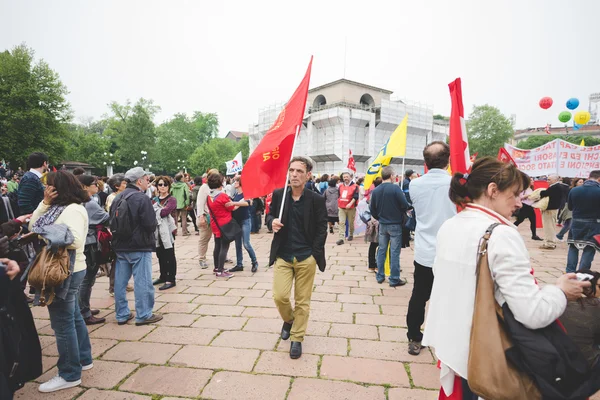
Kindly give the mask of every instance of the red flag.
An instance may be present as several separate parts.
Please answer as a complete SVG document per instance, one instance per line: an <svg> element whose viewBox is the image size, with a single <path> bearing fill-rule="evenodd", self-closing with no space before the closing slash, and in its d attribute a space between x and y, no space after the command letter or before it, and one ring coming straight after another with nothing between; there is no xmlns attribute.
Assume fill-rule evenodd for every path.
<svg viewBox="0 0 600 400"><path fill-rule="evenodd" d="M470 159L468 141L464 117L464 111L462 99L461 79L459 78L449 84L452 106L451 111L449 131L450 159L452 173L466 173L469 169L471 164Z"/></svg>
<svg viewBox="0 0 600 400"><path fill-rule="evenodd" d="M516 162L514 160L510 155L506 149L502 147L501 149L500 147L498 154L497 159L505 163L509 163L515 166L517 166Z"/></svg>
<svg viewBox="0 0 600 400"><path fill-rule="evenodd" d="M349 157L348 162L347 169L352 170L355 174L356 172L355 162L354 160L351 149L350 151L349 149Z"/></svg>
<svg viewBox="0 0 600 400"><path fill-rule="evenodd" d="M546 124L545 128L545 132L548 134L551 134L551 128L549 124Z"/></svg>
<svg viewBox="0 0 600 400"><path fill-rule="evenodd" d="M242 172L242 176L244 183L244 194L246 198L252 198L261 197L273 192L275 189L283 187L286 183L288 164L290 160L295 139L296 130L300 129L304 115L311 72L312 56L307 71L302 81L290 99L282 109L277 119L262 139L247 161Z"/></svg>

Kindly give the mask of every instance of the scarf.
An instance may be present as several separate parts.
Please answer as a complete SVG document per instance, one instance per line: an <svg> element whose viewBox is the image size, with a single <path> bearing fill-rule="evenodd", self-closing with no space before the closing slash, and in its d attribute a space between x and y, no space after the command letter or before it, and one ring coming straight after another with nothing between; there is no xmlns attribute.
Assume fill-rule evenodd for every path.
<svg viewBox="0 0 600 400"><path fill-rule="evenodd" d="M52 206L33 224L32 231L38 234L42 232L42 228L46 226L51 225L56 221L66 207L67 206L58 206L54 205L56 206Z"/></svg>

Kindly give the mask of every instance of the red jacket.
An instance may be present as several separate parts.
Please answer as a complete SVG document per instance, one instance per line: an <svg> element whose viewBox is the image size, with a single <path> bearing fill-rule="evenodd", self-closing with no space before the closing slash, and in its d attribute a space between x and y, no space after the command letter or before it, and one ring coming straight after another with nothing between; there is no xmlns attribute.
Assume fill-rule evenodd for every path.
<svg viewBox="0 0 600 400"><path fill-rule="evenodd" d="M209 194L207 202L210 212L211 228L216 238L221 238L221 233L215 221L215 217L220 227L228 223L232 220L232 212L235 206L230 207L226 207L225 204L231 201L228 195L222 192L213 199Z"/></svg>

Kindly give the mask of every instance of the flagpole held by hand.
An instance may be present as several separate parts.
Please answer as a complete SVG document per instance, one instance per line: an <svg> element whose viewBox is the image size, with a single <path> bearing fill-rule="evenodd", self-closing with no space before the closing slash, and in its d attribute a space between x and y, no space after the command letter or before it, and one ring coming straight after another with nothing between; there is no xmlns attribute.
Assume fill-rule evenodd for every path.
<svg viewBox="0 0 600 400"><path fill-rule="evenodd" d="M289 177L289 166L287 171L283 194L281 203L280 208L279 217L278 217L280 221L282 220L282 216L286 197L288 187ZM300 124L296 126L296 129L291 153L290 160L294 157L294 153L297 141L297 139L300 129Z"/></svg>

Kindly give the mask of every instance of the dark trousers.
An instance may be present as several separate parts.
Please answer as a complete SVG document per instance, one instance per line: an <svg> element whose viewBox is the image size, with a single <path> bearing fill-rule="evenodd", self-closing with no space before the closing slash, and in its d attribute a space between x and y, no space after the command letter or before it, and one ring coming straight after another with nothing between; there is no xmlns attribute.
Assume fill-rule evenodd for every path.
<svg viewBox="0 0 600 400"><path fill-rule="evenodd" d="M91 315L90 301L92 288L95 283L97 274L99 269L98 258L98 248L96 243L85 245L84 252L86 259L86 263L87 267L85 276L80 286L79 291L78 300L79 308L83 318L89 318Z"/></svg>
<svg viewBox="0 0 600 400"><path fill-rule="evenodd" d="M376 255L377 253L378 243L374 242L372 242L369 247L368 260L368 268L371 269L376 269L377 267Z"/></svg>
<svg viewBox="0 0 600 400"><path fill-rule="evenodd" d="M422 342L423 334L421 331L421 327L425 319L425 309L427 301L430 299L434 277L432 268L426 267L414 261L415 270L414 275L414 284L411 298L409 302L407 317L407 325L408 329L407 336L410 341Z"/></svg>
<svg viewBox="0 0 600 400"><path fill-rule="evenodd" d="M160 280L167 282L175 283L176 274L177 268L177 263L175 255L174 248L166 249L161 245L156 249L157 258L159 262L160 274Z"/></svg>
<svg viewBox="0 0 600 400"><path fill-rule="evenodd" d="M229 247L231 242L215 236L214 239L215 245L213 253L214 265L215 269L219 272L222 272L224 269L225 260L226 260Z"/></svg>
<svg viewBox="0 0 600 400"><path fill-rule="evenodd" d="M516 227L517 226L522 223L525 219L529 219L530 223L530 227L532 235L532 237L536 236L536 218L535 209L529 205L523 204L521 209L519 211L517 219L515 223Z"/></svg>
<svg viewBox="0 0 600 400"><path fill-rule="evenodd" d="M199 232L199 230L197 224L196 208L194 207L189 210L188 211L187 217L189 217L190 218L195 230L195 232Z"/></svg>
<svg viewBox="0 0 600 400"><path fill-rule="evenodd" d="M251 218L252 218L251 222L252 222L251 228L251 232L256 233L260 231L262 223L262 216L261 214L253 213Z"/></svg>

